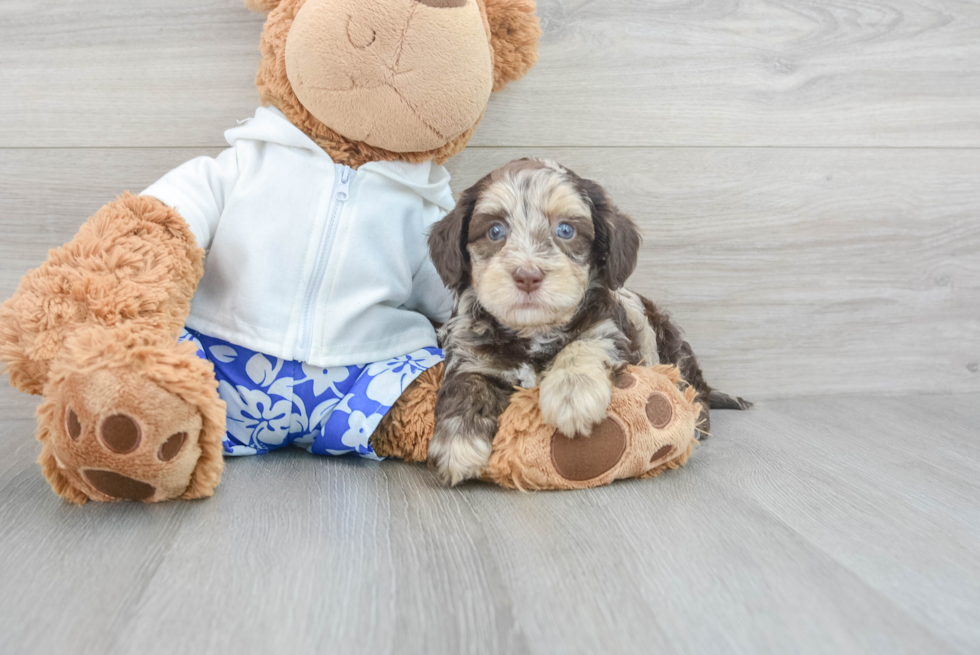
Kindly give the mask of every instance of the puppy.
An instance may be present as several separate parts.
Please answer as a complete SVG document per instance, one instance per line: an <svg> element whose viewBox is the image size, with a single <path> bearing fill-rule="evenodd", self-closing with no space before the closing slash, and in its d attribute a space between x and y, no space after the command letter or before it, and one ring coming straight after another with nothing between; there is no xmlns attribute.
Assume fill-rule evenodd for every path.
<svg viewBox="0 0 980 655"><path fill-rule="evenodd" d="M428 239L431 257L444 283L456 294L456 308L440 335L446 358L445 376L437 399L435 431L429 447L429 465L443 482L451 485L480 476L487 466L497 422L515 388L540 387L540 410L545 421L570 437L590 434L592 427L606 417L612 390L611 374L627 364L677 364L685 381L715 408L747 408L750 403L710 390L693 353L675 325L650 301L622 287L635 268L641 239L634 222L615 207L600 186L551 161L523 158L494 171L463 193L456 209L433 227ZM699 429L706 433L710 425L706 407Z"/></svg>

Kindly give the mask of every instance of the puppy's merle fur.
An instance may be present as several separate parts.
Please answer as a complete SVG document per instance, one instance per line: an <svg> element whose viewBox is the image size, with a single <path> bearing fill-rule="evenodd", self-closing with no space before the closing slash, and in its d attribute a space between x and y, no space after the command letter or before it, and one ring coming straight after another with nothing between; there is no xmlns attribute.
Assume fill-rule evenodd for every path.
<svg viewBox="0 0 980 655"><path fill-rule="evenodd" d="M580 177L555 162L525 158L495 170L463 193L457 207L433 228L428 239L431 256L438 273L456 296L455 312L440 334L446 357L445 377L437 399L435 432L429 447L429 464L444 483L453 484L480 476L488 463L498 419L515 388L539 387L542 418L568 436L589 434L593 426L605 418L611 394L611 373L628 364L677 364L684 380L710 401L710 408L746 409L752 404L710 389L691 349L676 326L650 301L622 287L635 268L641 238L633 221L617 209L598 184ZM707 433L710 418L706 406L699 429Z"/></svg>

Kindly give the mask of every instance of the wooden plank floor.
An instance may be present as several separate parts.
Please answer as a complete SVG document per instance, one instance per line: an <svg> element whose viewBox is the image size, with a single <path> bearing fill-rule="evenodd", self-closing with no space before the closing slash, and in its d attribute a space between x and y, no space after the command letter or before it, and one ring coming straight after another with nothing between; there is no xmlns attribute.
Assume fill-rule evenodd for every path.
<svg viewBox="0 0 980 655"><path fill-rule="evenodd" d="M320 458L298 451L232 461L214 499L191 503L68 506L52 495L38 472L29 398L0 414L0 653L447 653L975 653L980 651L980 394L888 398L836 397L768 401L749 413L718 412L714 437L699 448L688 467L661 477L586 492L521 494L478 484L448 491L437 486L424 468L399 463Z"/></svg>

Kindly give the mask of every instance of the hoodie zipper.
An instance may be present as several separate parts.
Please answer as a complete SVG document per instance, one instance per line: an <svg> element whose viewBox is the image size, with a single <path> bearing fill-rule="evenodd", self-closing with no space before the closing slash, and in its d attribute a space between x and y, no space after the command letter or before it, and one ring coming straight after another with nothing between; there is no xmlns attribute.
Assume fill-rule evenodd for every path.
<svg viewBox="0 0 980 655"><path fill-rule="evenodd" d="M309 360L312 348L313 326L317 301L322 287L330 253L337 229L338 220L345 204L349 199L351 183L355 175L354 169L336 163L335 183L328 213L328 218L322 233L320 247L315 261L313 274L304 300L303 311L297 342L295 359L304 362Z"/></svg>

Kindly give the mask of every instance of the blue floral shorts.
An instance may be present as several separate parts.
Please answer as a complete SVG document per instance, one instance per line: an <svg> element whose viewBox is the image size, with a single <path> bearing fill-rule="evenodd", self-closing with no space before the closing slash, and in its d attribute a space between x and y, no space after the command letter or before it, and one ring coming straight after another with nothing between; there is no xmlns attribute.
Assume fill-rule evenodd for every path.
<svg viewBox="0 0 980 655"><path fill-rule="evenodd" d="M382 362L360 365L320 368L299 362L277 359L185 328L179 340L194 342L198 349L198 356L212 362L219 385L219 395L227 403L227 430L223 445L226 455L254 455L292 444L319 455L340 455L355 453L365 458L380 459L369 445L369 439L385 415L407 387L425 370L443 361L443 352L436 348L427 348Z"/></svg>

